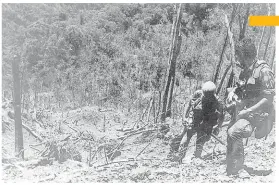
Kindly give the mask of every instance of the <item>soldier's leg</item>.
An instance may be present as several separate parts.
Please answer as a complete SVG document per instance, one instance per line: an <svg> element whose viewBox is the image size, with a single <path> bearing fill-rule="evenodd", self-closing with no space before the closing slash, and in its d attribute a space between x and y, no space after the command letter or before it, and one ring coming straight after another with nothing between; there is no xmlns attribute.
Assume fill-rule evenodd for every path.
<svg viewBox="0 0 279 185"><path fill-rule="evenodd" d="M185 156L188 148L188 146L192 137L195 133L195 130L191 129L189 129L184 136L181 141L179 148L179 156L180 160L179 158L180 162Z"/></svg>
<svg viewBox="0 0 279 185"><path fill-rule="evenodd" d="M206 142L210 140L210 134L212 131L212 126L204 124L205 125L201 125L201 128L197 131L196 148L194 155L195 157L200 158L201 158L201 154L203 150L203 147Z"/></svg>
<svg viewBox="0 0 279 185"><path fill-rule="evenodd" d="M171 148L170 153L176 152L180 152L179 151L180 144L185 136L187 131L187 127L185 125L184 128L181 134L172 139L170 145Z"/></svg>
<svg viewBox="0 0 279 185"><path fill-rule="evenodd" d="M182 160L185 156L188 148L188 146L193 135L196 133L199 126L202 120L201 121L201 116L199 114L195 114L192 122L188 123L187 130L186 134L184 136L181 141L179 149L179 156L180 160L178 161L182 162Z"/></svg>
<svg viewBox="0 0 279 185"><path fill-rule="evenodd" d="M228 175L233 174L237 174L238 171L243 167L244 159L244 155L243 138L246 138L251 136L253 129L249 121L245 119L240 119L233 125L228 129L227 142L227 158L226 160L227 164L227 168L226 170Z"/></svg>

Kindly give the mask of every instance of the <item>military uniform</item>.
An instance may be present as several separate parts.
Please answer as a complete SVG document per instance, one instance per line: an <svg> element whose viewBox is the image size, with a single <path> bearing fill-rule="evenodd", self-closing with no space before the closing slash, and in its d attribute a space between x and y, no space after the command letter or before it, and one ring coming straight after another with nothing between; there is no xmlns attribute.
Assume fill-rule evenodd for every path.
<svg viewBox="0 0 279 185"><path fill-rule="evenodd" d="M255 111L244 117L240 119L236 119L234 123L229 126L228 130L227 143L227 174L234 174L238 172L243 166L244 160L244 155L243 138L247 138L251 136L252 133L255 129L255 138L262 138L270 133L271 129L272 129L275 115L273 103L273 99L275 94L275 86L274 75L272 71L265 61L255 61L249 69L250 70L240 73L240 80L244 80L244 92L243 96L244 107L248 108L258 103L261 99L265 98L269 101L259 110Z"/></svg>
<svg viewBox="0 0 279 185"><path fill-rule="evenodd" d="M224 117L223 110L223 105L216 95L211 96L210 98L206 98L202 90L197 90L193 95L189 106L191 107L186 116L185 126L187 130L180 144L179 152L181 161L185 156L191 137L197 132L196 149L194 155L197 157L201 157L202 150L205 143L210 139L210 135L212 132L214 126L218 124L218 122L223 122Z"/></svg>

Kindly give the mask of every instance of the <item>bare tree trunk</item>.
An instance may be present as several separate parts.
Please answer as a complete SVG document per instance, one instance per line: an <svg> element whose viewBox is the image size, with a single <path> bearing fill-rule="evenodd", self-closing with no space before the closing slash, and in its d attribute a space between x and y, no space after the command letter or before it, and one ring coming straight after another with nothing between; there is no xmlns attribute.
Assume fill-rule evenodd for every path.
<svg viewBox="0 0 279 185"><path fill-rule="evenodd" d="M231 71L229 79L227 84L227 88L233 87L234 85L234 81L235 83L234 78L234 73L235 72ZM226 97L227 95L227 91L225 95Z"/></svg>
<svg viewBox="0 0 279 185"><path fill-rule="evenodd" d="M153 106L153 115L154 119L153 120L155 125L156 123L156 106L155 108L156 104L155 106L156 97L156 93L154 90L153 97L153 103L152 108Z"/></svg>
<svg viewBox="0 0 279 185"><path fill-rule="evenodd" d="M171 116L171 112L172 100L174 88L175 80L175 66L174 68L173 74L172 76L171 87L170 94L168 100L168 104L167 108L166 117L170 117ZM176 52L174 57L176 58L174 60L175 62L178 55L180 52L180 50L182 42L182 37L180 34L178 37L178 41L176 51L174 52Z"/></svg>
<svg viewBox="0 0 279 185"><path fill-rule="evenodd" d="M23 143L22 123L21 116L21 90L19 74L19 63L20 61L19 56L15 56L12 62L13 83L13 89L14 93L13 94L14 110L15 114L14 118L15 124L15 154L22 158L23 159L24 158Z"/></svg>
<svg viewBox="0 0 279 185"><path fill-rule="evenodd" d="M38 95L37 86L35 86L34 96L34 100L33 113L33 118L36 119L37 112L38 106Z"/></svg>
<svg viewBox="0 0 279 185"><path fill-rule="evenodd" d="M233 85L235 81L235 76L236 66L235 51L235 47L233 38L233 34L230 29L229 23L227 17L227 15L225 15L225 22L227 27L229 38L231 49L231 62L232 70L231 75L230 79L231 77L231 83L233 83L229 85Z"/></svg>
<svg viewBox="0 0 279 185"><path fill-rule="evenodd" d="M266 26L264 26L262 32L260 42L257 49L257 57L259 60L260 56L259 54L261 46L263 39L266 29ZM268 3L268 17L270 14L270 7Z"/></svg>
<svg viewBox="0 0 279 185"><path fill-rule="evenodd" d="M177 47L179 46L178 39L179 35L179 31L182 14L181 8L183 4L179 4L179 7L177 12L177 16L173 24L172 31L172 41L170 49L169 62L169 66L167 84L166 82L165 90L163 98L163 103L162 110L161 121L164 122L167 114L165 113L167 113L166 108L167 110L167 103L170 102L169 92L170 90L171 80L173 77L173 81L175 76L176 59L178 54L177 51L179 51ZM170 95L172 93L171 91Z"/></svg>
<svg viewBox="0 0 279 185"><path fill-rule="evenodd" d="M261 38L259 44L258 43L257 54L257 58L259 58L259 55L260 49L263 39L266 28L264 25L261 35Z"/></svg>
<svg viewBox="0 0 279 185"><path fill-rule="evenodd" d="M224 84L225 77L226 77L228 72L231 67L231 65L227 66L227 67L225 71L221 80L216 93L217 93L217 96L219 94L222 88L223 82Z"/></svg>
<svg viewBox="0 0 279 185"><path fill-rule="evenodd" d="M222 64L223 60L223 58L225 51L228 39L229 39L229 37L228 32L225 38L222 50L219 61L217 65L214 77L213 82L216 84L219 74ZM231 16L231 20L230 21L229 26L230 28L232 24L236 14L237 7L234 3L233 6L233 8Z"/></svg>
<svg viewBox="0 0 279 185"><path fill-rule="evenodd" d="M160 115L161 106L161 102L162 96L161 98L162 94L161 90L159 90L158 93L159 93L158 96L158 107L157 105L158 109L157 107L157 113L155 122L157 123L159 115Z"/></svg>
<svg viewBox="0 0 279 185"><path fill-rule="evenodd" d="M153 94L151 98L150 98L148 111L147 116L147 121L149 124L150 114L152 110L153 103L154 99L154 97Z"/></svg>
<svg viewBox="0 0 279 185"><path fill-rule="evenodd" d="M265 47L265 52L264 53L263 60L267 59L266 58L266 56L268 48L269 45L272 32L272 27L269 27L268 39Z"/></svg>
<svg viewBox="0 0 279 185"><path fill-rule="evenodd" d="M245 34L247 26L248 19L250 11L250 5L248 2L246 6L247 6L246 12L243 23L241 26L239 38L239 40L243 39L245 36Z"/></svg>
<svg viewBox="0 0 279 185"><path fill-rule="evenodd" d="M219 61L217 65L215 71L216 69L213 81L216 85L216 83L219 75L219 71L220 71L223 60L223 56L225 52L225 47L226 49L228 35L227 35L224 42L222 50Z"/></svg>
<svg viewBox="0 0 279 185"><path fill-rule="evenodd" d="M171 106L173 94L174 82L175 80L172 76L171 81L171 83L169 96L168 99L167 108L165 116L167 117L171 117Z"/></svg>
<svg viewBox="0 0 279 185"><path fill-rule="evenodd" d="M26 105L25 99L26 101L26 98L24 94L21 95L22 103L22 107L21 111L23 111L20 113L24 113L24 109L26 108L25 103Z"/></svg>
<svg viewBox="0 0 279 185"><path fill-rule="evenodd" d="M24 83L24 79L25 69L23 66L23 71L21 72L20 83L21 84L20 91L21 105L22 105L21 112L22 110L21 114L22 113L24 112L25 104L25 98L23 90L23 86L26 85Z"/></svg>

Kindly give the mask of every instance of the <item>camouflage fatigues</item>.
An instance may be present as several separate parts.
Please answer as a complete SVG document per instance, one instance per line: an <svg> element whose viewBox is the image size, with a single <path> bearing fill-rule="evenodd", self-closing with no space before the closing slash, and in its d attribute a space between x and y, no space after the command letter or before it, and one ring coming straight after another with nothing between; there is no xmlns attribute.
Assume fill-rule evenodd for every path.
<svg viewBox="0 0 279 185"><path fill-rule="evenodd" d="M182 139L179 150L180 156L181 161L185 156L191 137L197 132L196 149L194 156L200 157L203 149L203 144L210 139L210 135L212 132L213 126L217 125L218 123L223 122L224 117L223 110L223 104L219 100L217 96L213 96L206 99L201 90L197 90L193 95L189 103L190 109L186 114L186 118L185 125L186 133Z"/></svg>
<svg viewBox="0 0 279 185"><path fill-rule="evenodd" d="M234 174L238 172L243 166L244 160L244 155L243 138L247 138L251 136L252 133L255 129L255 138L262 138L270 133L272 128L275 114L273 104L273 100L275 92L275 85L274 76L271 70L267 64L263 61L257 61L250 67L248 72L246 71L240 75L240 79L245 81L243 98L242 102L244 102L242 106L248 108L254 105L264 98L268 99L268 103L259 110L254 112L243 118L235 121L229 126L228 130L227 143L227 174ZM236 114L239 112L237 110Z"/></svg>

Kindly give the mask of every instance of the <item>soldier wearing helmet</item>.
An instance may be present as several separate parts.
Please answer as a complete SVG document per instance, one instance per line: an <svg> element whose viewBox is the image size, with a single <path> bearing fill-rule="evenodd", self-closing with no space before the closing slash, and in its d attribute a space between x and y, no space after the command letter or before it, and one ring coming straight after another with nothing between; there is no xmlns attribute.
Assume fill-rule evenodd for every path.
<svg viewBox="0 0 279 185"><path fill-rule="evenodd" d="M216 89L216 85L213 82L209 81L204 83L201 90L197 90L193 95L191 101L190 99L189 105L190 109L186 113L185 118L186 116L183 134L184 135L180 144L179 151L179 159L181 163L185 156L188 146L192 136L197 132L196 148L194 156L201 159L201 156L204 144L210 139L212 132L217 135L218 135L220 129L224 120L223 107L222 103L218 99L215 93Z"/></svg>

